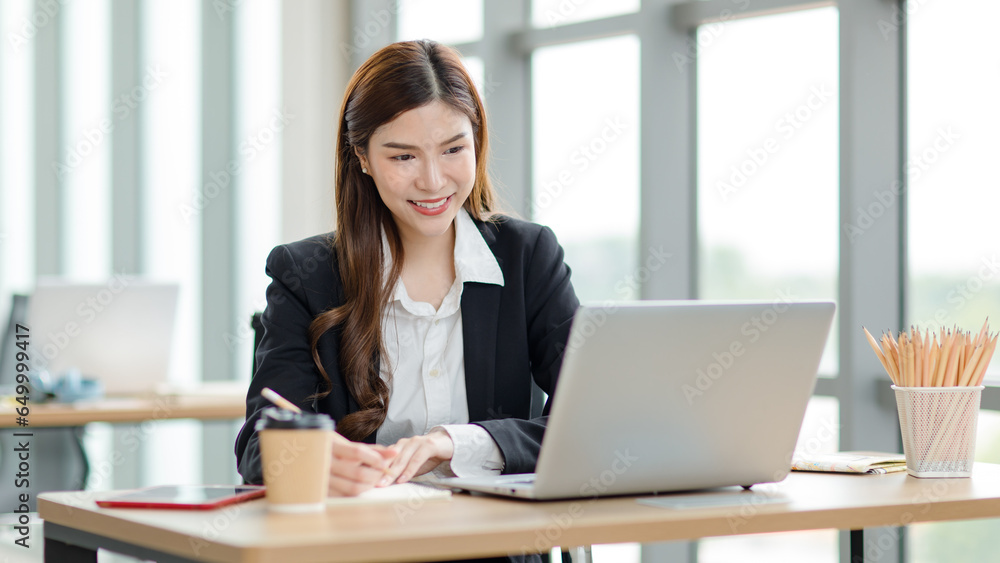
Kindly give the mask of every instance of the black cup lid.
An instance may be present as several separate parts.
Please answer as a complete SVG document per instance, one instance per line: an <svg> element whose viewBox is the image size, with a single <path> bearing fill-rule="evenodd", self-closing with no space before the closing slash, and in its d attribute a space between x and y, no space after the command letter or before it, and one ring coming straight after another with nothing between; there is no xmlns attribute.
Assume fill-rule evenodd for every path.
<svg viewBox="0 0 1000 563"><path fill-rule="evenodd" d="M268 429L313 429L334 430L335 426L329 415L316 413L297 413L275 407L268 407L263 410L260 418L255 425L255 430Z"/></svg>

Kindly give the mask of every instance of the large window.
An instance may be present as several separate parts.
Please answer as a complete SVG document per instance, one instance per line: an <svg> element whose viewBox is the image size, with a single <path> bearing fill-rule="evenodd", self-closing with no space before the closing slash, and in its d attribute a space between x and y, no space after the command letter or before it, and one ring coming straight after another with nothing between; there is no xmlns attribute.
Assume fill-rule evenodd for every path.
<svg viewBox="0 0 1000 563"><path fill-rule="evenodd" d="M996 214L1000 206L1000 186L994 170L995 155L1000 151L1000 110L995 97L1000 88L1000 40L991 25L1000 17L1000 4L986 0L957 0L952 2L915 4L906 17L908 54L906 187L908 262L908 323L932 329L957 327L976 333L988 316L994 332L1000 327L1000 255L998 251ZM984 561L995 557L995 539L1000 529L1000 520L988 519L965 522L913 525L909 537L910 561L924 563L945 560ZM982 411L978 424L976 460L1000 463L1000 415L995 411ZM996 384L1000 375L1000 359L995 355L987 373L987 384ZM887 191L882 196L886 205L896 204L898 195Z"/></svg>
<svg viewBox="0 0 1000 563"><path fill-rule="evenodd" d="M63 38L60 55L64 62L60 78L67 93L61 100L62 119L58 160L47 173L56 175L61 186L63 222L61 248L62 274L76 280L101 283L112 274L111 192L111 141L118 115L112 113L114 106L111 93L111 6L109 0L99 0L95 2L67 2L61 15ZM116 106L127 110L129 105Z"/></svg>
<svg viewBox="0 0 1000 563"><path fill-rule="evenodd" d="M252 341L249 319L253 313L265 309L265 289L270 281L263 269L269 251L280 242L280 223L277 212L281 207L281 178L282 136L286 129L302 125L311 118L290 110L281 100L280 27L280 3L276 0L247 3L236 15L235 37L238 47L236 61L236 90L239 94L236 115L236 153L231 159L239 165L233 181L237 194L237 227L240 239L236 278L239 282L232 332L228 332L218 340L230 350L236 351L237 378L248 381L251 375Z"/></svg>
<svg viewBox="0 0 1000 563"><path fill-rule="evenodd" d="M141 183L144 187L144 271L154 278L179 282L181 288L176 323L182 330L175 331L171 356L170 380L178 384L192 384L199 380L200 322L201 299L198 289L201 272L199 242L201 232L197 209L191 200L199 180L201 141L199 57L201 53L200 30L201 15L197 2L187 0L178 2L150 2L140 18L143 61L139 64L145 84L136 94L127 117L140 120L143 125ZM147 477L149 483L196 482L199 478L199 425L192 421L160 421L141 435L154 446L145 448ZM179 451L168 445L180 443L190 446ZM178 35L190 40L177 42Z"/></svg>
<svg viewBox="0 0 1000 563"><path fill-rule="evenodd" d="M638 143L640 122L638 116L639 44L636 36L628 36L575 43L538 49L532 59L533 192L531 196L532 219L553 228L566 251L566 261L573 270L573 283L580 300L638 299L639 283L629 274L635 271L638 245L639 185L638 170Z"/></svg>
<svg viewBox="0 0 1000 563"><path fill-rule="evenodd" d="M80 0L41 2L15 0L0 3L0 124L0 311L6 316L11 292L30 292L40 276L54 276L73 283L103 283L116 273L178 283L181 289L171 356L170 384L190 384L206 379L248 378L252 340L249 324L250 311L262 308L264 256L277 243L280 220L281 129L298 125L281 105L281 4L275 0L245 3L160 0L119 2ZM220 454L211 464L200 465L201 425L190 422L149 421L135 429L88 425L85 440L92 459L107 459L116 451L129 460L104 471L92 471L87 486L97 488L205 480L204 467L225 465L225 478L236 478L230 452L236 430L227 428L204 447ZM227 258L205 265L202 253L221 239L234 242ZM208 77L229 82L224 89L204 85L206 60L233 68ZM214 282L224 287L232 306L220 308L202 296ZM205 171L206 153L224 144L229 154L218 168ZM201 41L225 35L233 37L225 49L205 49ZM206 131L205 117L230 116L233 124ZM203 373L207 355L225 356L210 373ZM225 207L231 221L209 221L206 216ZM207 322L227 329L202 331ZM180 450L167 444L186 444Z"/></svg>
<svg viewBox="0 0 1000 563"><path fill-rule="evenodd" d="M34 64L34 50L32 42L17 31L17 22L27 21L34 5L29 0L15 0L0 3L0 24L5 39L0 44L0 125L0 202L0 273L0 319L7 320L10 293L29 291L33 283L34 265L34 193L32 189L34 172L34 129L31 122L33 113L34 93L32 75Z"/></svg>
<svg viewBox="0 0 1000 563"><path fill-rule="evenodd" d="M714 299L835 299L837 294L839 191L838 178L838 27L835 7L711 24L698 29L698 102L698 195L699 297ZM836 374L836 331L832 331L820 371L824 374Z"/></svg>
<svg viewBox="0 0 1000 563"><path fill-rule="evenodd" d="M1000 328L1000 261L996 212L1000 207L1000 184L995 173L995 155L1000 153L1000 110L995 95L1000 89L1000 40L990 24L1000 15L1000 4L983 0L964 0L939 4L927 3L908 17L908 108L906 177L909 295L909 322L928 328L957 327L977 332L987 317L996 320L993 329ZM1000 355L994 355L987 377L993 382L1000 376ZM882 194L890 205L896 201L896 193Z"/></svg>
<svg viewBox="0 0 1000 563"><path fill-rule="evenodd" d="M838 13L833 7L786 14L707 24L697 30L698 154L698 203L699 297L711 299L759 299L768 300L837 299L839 178L838 173ZM804 532L703 540L698 547L699 562L754 560L751 554L766 553L768 559L800 558L815 561L836 561L837 532L833 531ZM800 437L799 449L816 453L836 450L839 431L837 399L819 397L812 399ZM822 375L836 376L836 330L832 331L820 368Z"/></svg>

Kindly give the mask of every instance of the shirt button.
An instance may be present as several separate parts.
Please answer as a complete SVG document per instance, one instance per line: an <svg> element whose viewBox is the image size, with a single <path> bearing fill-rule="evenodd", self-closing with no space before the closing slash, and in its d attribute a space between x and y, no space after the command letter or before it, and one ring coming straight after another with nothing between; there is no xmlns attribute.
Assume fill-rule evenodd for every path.
<svg viewBox="0 0 1000 563"><path fill-rule="evenodd" d="M439 377L440 373L438 369L434 369L430 370L429 375L430 377L434 378Z"/></svg>
<svg viewBox="0 0 1000 563"><path fill-rule="evenodd" d="M440 321L439 319L435 319L433 322L433 323L436 327L438 325Z"/></svg>

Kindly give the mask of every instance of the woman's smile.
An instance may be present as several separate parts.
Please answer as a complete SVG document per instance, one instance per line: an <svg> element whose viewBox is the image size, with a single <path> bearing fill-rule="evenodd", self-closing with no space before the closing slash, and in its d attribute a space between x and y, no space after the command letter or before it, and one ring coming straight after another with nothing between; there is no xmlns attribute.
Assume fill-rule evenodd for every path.
<svg viewBox="0 0 1000 563"><path fill-rule="evenodd" d="M437 215L446 211L452 200L453 196L446 197L433 200L411 200L409 201L419 213L426 215Z"/></svg>

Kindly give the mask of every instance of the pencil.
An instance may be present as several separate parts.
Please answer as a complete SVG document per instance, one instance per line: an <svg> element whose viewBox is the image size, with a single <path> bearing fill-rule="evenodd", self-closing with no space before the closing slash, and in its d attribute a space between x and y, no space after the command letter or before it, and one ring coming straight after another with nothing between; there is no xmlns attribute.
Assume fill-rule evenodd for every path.
<svg viewBox="0 0 1000 563"><path fill-rule="evenodd" d="M959 358L963 355L961 350L960 335L955 334L952 344L952 350L946 366L944 372L943 386L956 386L957 370Z"/></svg>
<svg viewBox="0 0 1000 563"><path fill-rule="evenodd" d="M979 362L973 374L970 385L981 386L993 354L997 340L997 334L992 337L987 336Z"/></svg>
<svg viewBox="0 0 1000 563"><path fill-rule="evenodd" d="M909 358L906 352L907 348L904 339L905 337L903 333L900 333L896 340L898 340L897 346L899 361L901 376L904 386L908 387L912 386L912 382L910 378Z"/></svg>
<svg viewBox="0 0 1000 563"><path fill-rule="evenodd" d="M302 413L301 409L276 392L265 386L261 391L261 395L280 408L297 413Z"/></svg>
<svg viewBox="0 0 1000 563"><path fill-rule="evenodd" d="M890 368L887 360L874 338L864 326L863 330L869 343L883 367L889 375L893 382L898 385L895 376Z"/></svg>
<svg viewBox="0 0 1000 563"><path fill-rule="evenodd" d="M977 346L971 358L965 366L965 369L962 373L959 379L959 386L968 386L973 379L973 375L977 370L979 362L983 352L983 346Z"/></svg>
<svg viewBox="0 0 1000 563"><path fill-rule="evenodd" d="M954 381L951 385L958 385L958 379L964 371L969 356L968 345L968 333L963 333L961 337L961 346L958 357Z"/></svg>
<svg viewBox="0 0 1000 563"><path fill-rule="evenodd" d="M930 330L924 336L924 341L923 345L924 355L923 361L924 371L922 377L923 379L922 386L932 386L932 374L933 370L932 359L932 353L933 351Z"/></svg>
<svg viewBox="0 0 1000 563"><path fill-rule="evenodd" d="M946 336L942 336L942 346L934 379L933 386L943 386L946 371L946 367L954 340L953 334L949 331ZM942 335L944 335L944 329L942 329Z"/></svg>
<svg viewBox="0 0 1000 563"><path fill-rule="evenodd" d="M933 386L935 378L939 351L940 346L937 338L937 334L934 334L927 349L927 358L926 362L927 366L927 386Z"/></svg>
<svg viewBox="0 0 1000 563"><path fill-rule="evenodd" d="M913 343L907 338L905 350L906 356L908 384L910 386L917 386L915 364L916 366L916 356Z"/></svg>
<svg viewBox="0 0 1000 563"><path fill-rule="evenodd" d="M981 386L1000 338L1000 333L990 333L988 319L975 336L971 331L963 331L956 325L949 329L941 327L935 332L930 330L922 331L912 324L908 331L902 329L894 336L892 330L884 331L878 340L863 326L866 339L895 386L903 387L936 387Z"/></svg>
<svg viewBox="0 0 1000 563"><path fill-rule="evenodd" d="M279 394L269 388L265 387L261 391L261 395L279 407L286 410L297 413L302 413L301 409ZM333 432L334 439L343 442L348 442L348 440L337 432ZM383 475L389 475L391 470L387 467L381 468L372 468L382 471Z"/></svg>
<svg viewBox="0 0 1000 563"><path fill-rule="evenodd" d="M978 346L984 344L986 340L988 340L987 332L988 328L988 316L981 330L974 343Z"/></svg>
<svg viewBox="0 0 1000 563"><path fill-rule="evenodd" d="M888 357L895 372L897 381L900 386L906 386L904 367L899 352L896 340L890 336L886 336L885 339L889 344L887 350Z"/></svg>
<svg viewBox="0 0 1000 563"><path fill-rule="evenodd" d="M892 337L891 329L886 336L896 360L897 367L901 368L901 364L899 361L900 356L898 344L896 339ZM900 370L900 376L902 373Z"/></svg>

